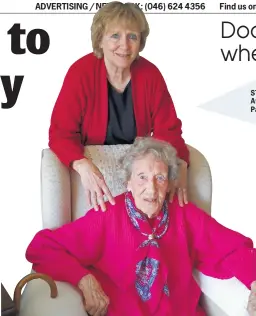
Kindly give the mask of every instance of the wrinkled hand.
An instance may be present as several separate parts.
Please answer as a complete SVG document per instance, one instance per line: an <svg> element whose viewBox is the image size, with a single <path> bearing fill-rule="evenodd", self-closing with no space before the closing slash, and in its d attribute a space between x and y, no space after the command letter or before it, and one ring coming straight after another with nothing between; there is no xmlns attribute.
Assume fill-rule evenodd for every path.
<svg viewBox="0 0 256 316"><path fill-rule="evenodd" d="M256 281L254 281L251 286L251 292L249 297L247 309L250 316L256 316Z"/></svg>
<svg viewBox="0 0 256 316"><path fill-rule="evenodd" d="M79 289L82 291L84 299L84 306L87 313L92 316L102 316L106 315L109 303L109 299L106 295L98 282L94 276L90 274L88 274L81 279L78 285Z"/></svg>
<svg viewBox="0 0 256 316"><path fill-rule="evenodd" d="M183 206L188 203L187 186L187 164L184 160L180 160L180 164L179 169L178 179L174 181L170 184L170 192L169 199L171 203L175 194L176 193L177 193L180 206Z"/></svg>
<svg viewBox="0 0 256 316"><path fill-rule="evenodd" d="M114 206L115 202L114 199L108 188L102 175L98 168L93 164L91 160L84 158L85 159L78 160L73 162L73 169L80 175L82 184L85 191L85 196L90 205L97 211L99 210L99 204L103 212L106 208L103 196L105 194L110 203Z"/></svg>

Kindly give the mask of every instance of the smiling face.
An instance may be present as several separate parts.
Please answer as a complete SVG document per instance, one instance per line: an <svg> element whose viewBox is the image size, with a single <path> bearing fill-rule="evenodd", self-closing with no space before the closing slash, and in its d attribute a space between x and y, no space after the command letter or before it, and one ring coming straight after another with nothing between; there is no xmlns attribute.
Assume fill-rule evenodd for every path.
<svg viewBox="0 0 256 316"><path fill-rule="evenodd" d="M101 47L103 51L105 61L113 67L121 69L126 69L130 68L131 64L135 59L139 53L140 45L140 33L135 27L131 28L127 28L125 24L121 23L116 23L109 26L103 36L101 43Z"/></svg>
<svg viewBox="0 0 256 316"><path fill-rule="evenodd" d="M156 216L161 210L168 191L169 184L168 177L168 166L164 162L157 160L152 154L148 154L140 159L135 160L133 164L131 177L128 182L127 189L132 192L136 207L144 213L149 217Z"/></svg>

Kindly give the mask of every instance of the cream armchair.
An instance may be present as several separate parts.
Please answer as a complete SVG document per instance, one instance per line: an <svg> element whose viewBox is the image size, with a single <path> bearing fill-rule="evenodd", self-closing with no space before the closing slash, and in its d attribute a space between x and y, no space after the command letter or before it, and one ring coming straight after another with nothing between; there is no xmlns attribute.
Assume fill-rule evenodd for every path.
<svg viewBox="0 0 256 316"><path fill-rule="evenodd" d="M89 208L85 201L79 176L73 171L64 166L57 158L49 148L42 151L41 178L41 191L43 228L52 228L57 227L74 220L83 215ZM36 279L29 282L26 286L21 299L20 316L85 316L81 297L77 290L68 284L61 282L56 282L58 290L58 294L57 298L51 298L49 285L44 281L40 279ZM246 307L249 294L248 289L235 279L225 280L219 280L208 277L195 270L195 279L199 283L203 293L202 297L202 301L208 316L247 316ZM211 206L212 184L210 168L205 158L199 151L194 148L189 146L191 163L189 169L189 184L188 186L190 199L207 212L211 213ZM102 172L111 191L114 196L124 192L125 188L122 182L118 177L119 171L118 159L125 153L130 145L118 145L114 146L87 146L85 150L86 156L91 158ZM175 315L178 316L193 316L191 315Z"/></svg>

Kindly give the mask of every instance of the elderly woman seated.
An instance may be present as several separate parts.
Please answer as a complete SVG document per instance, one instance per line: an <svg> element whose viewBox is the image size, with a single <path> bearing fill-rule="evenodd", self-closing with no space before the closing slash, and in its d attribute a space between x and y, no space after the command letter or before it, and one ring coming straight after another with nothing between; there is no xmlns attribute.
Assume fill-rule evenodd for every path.
<svg viewBox="0 0 256 316"><path fill-rule="evenodd" d="M256 252L250 239L236 232L224 227L191 202L181 208L176 197L171 204L167 198L170 183L177 177L178 163L175 149L165 142L146 137L137 139L122 160L123 169L126 174L127 192L117 197L115 206L107 202L107 212L90 210L80 219L53 230L45 229L37 233L27 249L26 256L27 260L33 263L33 269L38 272L47 274L56 280L67 282L80 289L86 312L91 315L128 316L146 316L150 315L163 316L201 316L206 315L199 302L201 291L194 279L192 273L195 268L207 275L217 278L224 279L235 277L249 288L256 279ZM255 292L252 290L249 302L250 315L255 315Z"/></svg>

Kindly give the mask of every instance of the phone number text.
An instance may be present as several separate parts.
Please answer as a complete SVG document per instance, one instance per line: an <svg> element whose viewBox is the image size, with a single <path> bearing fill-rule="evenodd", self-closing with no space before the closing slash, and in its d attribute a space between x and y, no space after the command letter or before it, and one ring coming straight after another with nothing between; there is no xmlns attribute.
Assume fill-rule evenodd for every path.
<svg viewBox="0 0 256 316"><path fill-rule="evenodd" d="M177 3L155 2L157 3L152 2L148 2L144 4L137 4L141 9L147 12L150 11L161 11L165 12L172 11L186 11L191 10L189 11L196 10L194 11L200 10L204 10L207 8L206 7L205 3L196 3L192 2L186 3Z"/></svg>

